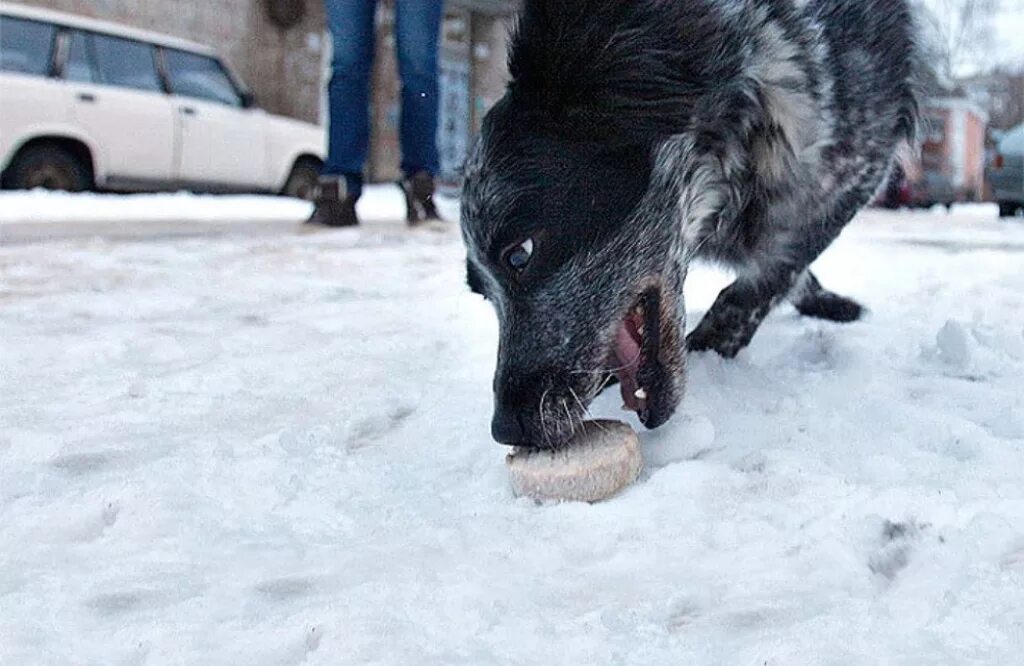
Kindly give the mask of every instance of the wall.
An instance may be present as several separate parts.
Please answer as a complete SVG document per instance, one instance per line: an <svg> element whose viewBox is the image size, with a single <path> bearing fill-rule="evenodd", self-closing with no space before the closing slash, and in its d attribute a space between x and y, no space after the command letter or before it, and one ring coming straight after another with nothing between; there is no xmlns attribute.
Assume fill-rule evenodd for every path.
<svg viewBox="0 0 1024 666"><path fill-rule="evenodd" d="M985 188L985 140L987 124L984 118L975 113L966 111L966 150L965 154L966 180L965 184L971 198L979 200L984 198Z"/></svg>
<svg viewBox="0 0 1024 666"><path fill-rule="evenodd" d="M943 173L948 177L956 191L958 199L978 200L984 197L984 146L987 120L982 112L964 100L953 99L949 100L936 100L925 106L924 113L926 121L923 134L924 139L920 155L920 168L907 169L907 174L914 180L920 178L919 170Z"/></svg>
<svg viewBox="0 0 1024 666"><path fill-rule="evenodd" d="M472 107L472 128L474 133L479 131L484 114L503 94L508 81L507 60L507 43L513 24L513 15L496 15L474 14L471 27L472 57L471 88L473 92Z"/></svg>

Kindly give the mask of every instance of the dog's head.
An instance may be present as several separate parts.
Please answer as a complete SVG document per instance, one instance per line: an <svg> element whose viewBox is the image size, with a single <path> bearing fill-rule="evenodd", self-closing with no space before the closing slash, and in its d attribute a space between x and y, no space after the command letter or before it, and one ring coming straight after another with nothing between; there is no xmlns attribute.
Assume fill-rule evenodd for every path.
<svg viewBox="0 0 1024 666"><path fill-rule="evenodd" d="M688 196L680 187L701 190L703 184L677 168L681 147L690 140L698 101L712 88L726 59L701 58L715 51L700 3L624 2L617 0L534 0L527 2L512 43L510 58L511 83L505 97L490 111L466 166L462 214L469 286L494 304L500 327L492 434L501 443L553 447L565 442L586 413L588 405L613 376L618 378L624 403L649 428L660 426L672 415L683 393L685 311L682 288L685 275L685 233L679 217L680 196L700 203L701 194Z"/></svg>
<svg viewBox="0 0 1024 666"><path fill-rule="evenodd" d="M569 436L589 403L613 375L619 379L624 402L649 428L659 426L672 414L682 392L684 311L682 300L682 270L673 253L674 234L655 216L637 216L649 185L651 165L645 152L635 147L613 147L569 141L523 117L508 117L517 111L504 102L489 115L485 137L471 160L463 195L463 231L468 250L467 275L470 287L490 300L498 315L500 332L492 432L495 439L506 444L557 446Z"/></svg>

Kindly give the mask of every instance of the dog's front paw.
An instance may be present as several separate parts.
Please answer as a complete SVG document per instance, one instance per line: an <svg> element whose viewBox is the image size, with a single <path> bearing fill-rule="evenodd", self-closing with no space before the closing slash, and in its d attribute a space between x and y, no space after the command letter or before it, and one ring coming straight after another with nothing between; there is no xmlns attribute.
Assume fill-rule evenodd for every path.
<svg viewBox="0 0 1024 666"><path fill-rule="evenodd" d="M749 342L749 338L743 341L742 336L737 336L735 331L725 331L711 327L705 327L703 323L686 337L687 349L692 352L714 351L724 358L734 358Z"/></svg>
<svg viewBox="0 0 1024 666"><path fill-rule="evenodd" d="M730 359L734 357L749 344L768 310L768 306L749 308L738 306L725 299L720 299L705 316L697 327L687 337L687 349L695 352L713 350L723 357Z"/></svg>

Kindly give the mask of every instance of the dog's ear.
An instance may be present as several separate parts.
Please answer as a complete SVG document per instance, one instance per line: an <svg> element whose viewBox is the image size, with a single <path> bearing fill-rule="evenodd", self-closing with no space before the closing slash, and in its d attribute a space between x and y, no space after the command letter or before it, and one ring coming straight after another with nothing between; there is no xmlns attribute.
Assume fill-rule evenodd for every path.
<svg viewBox="0 0 1024 666"><path fill-rule="evenodd" d="M685 2L657 2L646 0L527 0L515 30L509 54L510 92L518 107L550 121L561 131L604 142L647 143L688 130L694 109L705 95L721 83L736 78L740 70L738 49L721 49L727 28L704 0Z"/></svg>

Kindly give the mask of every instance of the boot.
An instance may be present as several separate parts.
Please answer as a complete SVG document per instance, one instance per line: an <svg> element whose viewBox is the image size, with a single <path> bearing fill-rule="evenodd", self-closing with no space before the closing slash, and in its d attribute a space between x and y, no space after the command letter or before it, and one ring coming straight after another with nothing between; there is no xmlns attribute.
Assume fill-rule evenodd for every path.
<svg viewBox="0 0 1024 666"><path fill-rule="evenodd" d="M399 184L405 195L407 207L407 222L411 227L428 221L441 219L437 211L434 201L435 185L433 177L428 171L418 171L410 177L403 179Z"/></svg>
<svg viewBox="0 0 1024 666"><path fill-rule="evenodd" d="M346 194L345 178L333 177L324 177L320 179L315 200L315 209L306 224L334 227L358 226L358 219L355 208L356 198Z"/></svg>

